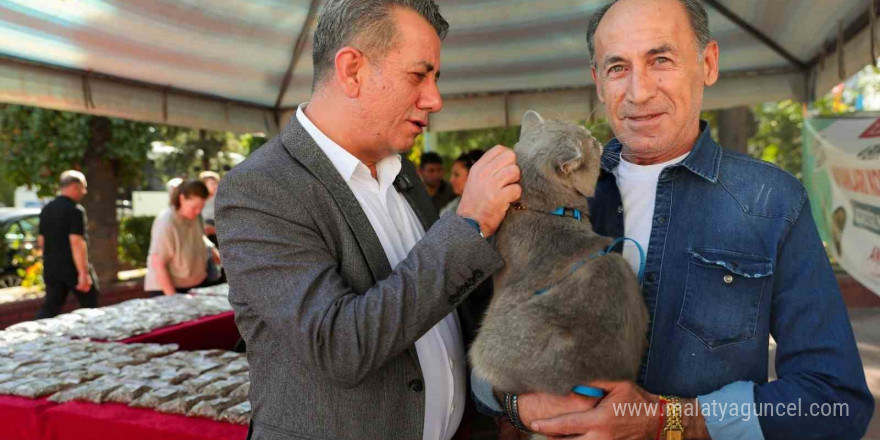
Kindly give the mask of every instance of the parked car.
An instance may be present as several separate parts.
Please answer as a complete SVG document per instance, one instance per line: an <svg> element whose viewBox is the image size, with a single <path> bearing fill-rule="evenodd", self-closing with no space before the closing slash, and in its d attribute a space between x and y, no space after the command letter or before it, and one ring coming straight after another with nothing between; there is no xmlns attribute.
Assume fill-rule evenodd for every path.
<svg viewBox="0 0 880 440"><path fill-rule="evenodd" d="M37 239L39 228L39 219L40 209L24 208L0 208L0 232L3 238L0 242L0 288L19 286L23 280L18 272L20 268L20 261L37 249Z"/></svg>

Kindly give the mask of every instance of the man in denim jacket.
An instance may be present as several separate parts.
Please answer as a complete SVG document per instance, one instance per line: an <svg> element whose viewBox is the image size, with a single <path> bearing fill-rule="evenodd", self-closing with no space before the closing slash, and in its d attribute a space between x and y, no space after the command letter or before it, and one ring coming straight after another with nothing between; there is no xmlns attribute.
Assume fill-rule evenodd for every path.
<svg viewBox="0 0 880 440"><path fill-rule="evenodd" d="M551 436L571 435L584 439L707 438L718 439L859 439L864 435L874 407L840 291L814 224L806 191L794 177L773 165L722 149L711 137L709 124L699 120L703 89L718 80L718 44L709 38L707 13L699 0L620 0L598 12L591 21L588 37L598 95L607 107L607 117L617 137L603 151L601 176L589 212L596 232L609 237L635 236L647 253L642 291L650 314L649 341L637 383L593 383L606 392L603 399L533 393L517 396L518 419L526 428ZM504 414L497 395L484 380L474 377L474 394L485 413ZM768 382L768 336L777 340L776 381ZM661 409L682 409L680 428L659 415ZM622 251L635 268L640 261L634 249ZM622 403L641 404L641 413L622 411Z"/></svg>

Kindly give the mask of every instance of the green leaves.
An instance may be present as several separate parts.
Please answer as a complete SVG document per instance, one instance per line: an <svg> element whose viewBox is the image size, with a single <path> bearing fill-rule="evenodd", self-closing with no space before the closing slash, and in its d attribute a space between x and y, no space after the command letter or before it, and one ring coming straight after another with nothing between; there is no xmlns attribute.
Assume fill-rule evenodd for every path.
<svg viewBox="0 0 880 440"><path fill-rule="evenodd" d="M89 123L95 116L15 105L0 105L0 159L4 161L3 179L14 185L39 185L41 196L51 196L57 189L58 174L65 169L80 169L82 161L91 140ZM104 158L115 163L118 174L124 183L132 183L138 179L141 169L146 161L151 142L157 137L148 124L111 118L112 138L105 151L97 152Z"/></svg>
<svg viewBox="0 0 880 440"><path fill-rule="evenodd" d="M122 220L119 225L118 246L118 258L124 267L131 269L145 267L147 260L151 235L151 228L155 217L149 216L142 217L127 217Z"/></svg>
<svg viewBox="0 0 880 440"><path fill-rule="evenodd" d="M803 118L802 104L796 101L788 100L774 103L767 103L757 106L753 109L757 123L757 133L748 141L750 154L755 157L775 164L801 179L802 175L802 140Z"/></svg>

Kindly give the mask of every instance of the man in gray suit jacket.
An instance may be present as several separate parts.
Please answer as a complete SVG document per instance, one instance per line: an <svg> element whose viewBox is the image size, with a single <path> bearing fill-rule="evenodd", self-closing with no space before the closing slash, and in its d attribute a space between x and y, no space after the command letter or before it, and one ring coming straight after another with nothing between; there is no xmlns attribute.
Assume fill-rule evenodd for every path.
<svg viewBox="0 0 880 440"><path fill-rule="evenodd" d="M486 239L494 233L511 203L520 198L519 173L512 151L500 146L489 151L472 169L458 212L439 219L413 166L397 153L410 149L432 113L443 107L438 87L441 42L448 26L432 0L330 0L319 17L314 46L315 83L312 99L300 108L283 131L225 176L216 197L216 222L238 327L247 343L250 368L253 439L414 439L449 440L460 423L465 400L466 362L456 306L504 264Z"/></svg>

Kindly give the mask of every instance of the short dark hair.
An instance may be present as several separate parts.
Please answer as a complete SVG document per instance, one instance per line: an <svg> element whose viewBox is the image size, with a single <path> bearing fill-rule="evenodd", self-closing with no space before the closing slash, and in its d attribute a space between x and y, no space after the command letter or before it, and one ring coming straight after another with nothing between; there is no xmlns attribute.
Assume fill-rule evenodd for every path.
<svg viewBox="0 0 880 440"><path fill-rule="evenodd" d="M685 8L687 12L692 30L694 34L698 51L702 53L707 46L711 38L710 33L708 15L702 0L679 0ZM594 13L590 20L586 35L591 62L594 67L596 62L595 57L594 39L595 33L602 19L610 8L621 0L613 0Z"/></svg>
<svg viewBox="0 0 880 440"><path fill-rule="evenodd" d="M344 47L357 43L361 51L377 57L384 56L395 43L397 30L392 12L397 8L406 8L418 13L433 26L441 40L445 38L449 25L441 15L438 7L433 0L329 0L323 8L319 17L313 40L313 90L318 89L322 82L334 68L336 53Z"/></svg>
<svg viewBox="0 0 880 440"><path fill-rule="evenodd" d="M443 165L443 161L441 157L437 153L433 152L426 152L421 155L419 166L420 169L424 169L425 166L429 164L438 164Z"/></svg>
<svg viewBox="0 0 880 440"><path fill-rule="evenodd" d="M172 192L171 199L171 203L176 209L180 209L180 195L182 195L186 198L198 197L204 199L208 199L209 195L209 191L206 184L199 180L191 179L185 181L176 187Z"/></svg>
<svg viewBox="0 0 880 440"><path fill-rule="evenodd" d="M467 152L463 153L454 161L461 163L468 170L483 156L484 152L483 150L474 150Z"/></svg>

